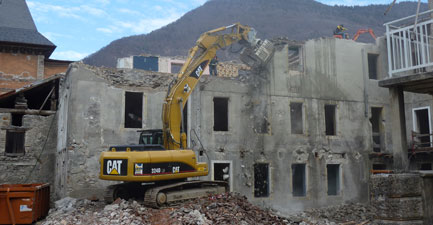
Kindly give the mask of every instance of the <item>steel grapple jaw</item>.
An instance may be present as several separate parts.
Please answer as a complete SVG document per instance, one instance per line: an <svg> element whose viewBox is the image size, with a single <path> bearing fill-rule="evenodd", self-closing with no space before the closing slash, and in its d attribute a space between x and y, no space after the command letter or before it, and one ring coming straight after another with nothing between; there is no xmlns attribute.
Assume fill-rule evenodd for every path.
<svg viewBox="0 0 433 225"><path fill-rule="evenodd" d="M251 67L254 68L262 67L263 66L268 62L272 55L274 51L274 46L272 42L266 39L262 41L263 40L255 39L258 40L254 46L250 46L244 49L243 50L240 57L241 61Z"/></svg>

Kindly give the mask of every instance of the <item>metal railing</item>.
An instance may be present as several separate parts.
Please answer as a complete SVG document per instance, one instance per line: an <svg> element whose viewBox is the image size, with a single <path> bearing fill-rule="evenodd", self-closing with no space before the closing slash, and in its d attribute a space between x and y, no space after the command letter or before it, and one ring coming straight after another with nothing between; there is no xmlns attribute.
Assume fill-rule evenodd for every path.
<svg viewBox="0 0 433 225"><path fill-rule="evenodd" d="M386 31L388 58L388 73L389 77L407 75L408 72L413 73L422 72L426 71L427 67L433 67L433 38L431 35L431 29L433 26L433 20L430 16L433 12L433 10L429 10L418 14L418 19L416 19L416 15L409 16L404 18L385 23Z"/></svg>

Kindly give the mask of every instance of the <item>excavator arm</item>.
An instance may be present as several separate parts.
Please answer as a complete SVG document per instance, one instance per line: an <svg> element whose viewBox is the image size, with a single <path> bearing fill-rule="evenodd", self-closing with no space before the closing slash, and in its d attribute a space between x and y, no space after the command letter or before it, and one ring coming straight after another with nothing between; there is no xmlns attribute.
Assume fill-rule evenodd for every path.
<svg viewBox="0 0 433 225"><path fill-rule="evenodd" d="M268 40L262 41L255 37L256 32L253 28L236 23L232 25L215 29L202 34L197 41L195 46L190 49L188 57L177 76L174 84L169 87L162 112L163 132L164 148L173 150L186 148L186 135L183 129L182 119L183 117L182 112L188 98L196 86L204 71L216 54L217 50L231 45L238 42L247 47L247 49L253 52L248 59L252 59L256 61L260 64L268 60L273 50L273 46Z"/></svg>
<svg viewBox="0 0 433 225"><path fill-rule="evenodd" d="M353 40L356 41L359 37L361 34L365 33L369 33L372 37L372 38L376 40L376 36L371 28L367 29L359 29L355 35L354 34Z"/></svg>

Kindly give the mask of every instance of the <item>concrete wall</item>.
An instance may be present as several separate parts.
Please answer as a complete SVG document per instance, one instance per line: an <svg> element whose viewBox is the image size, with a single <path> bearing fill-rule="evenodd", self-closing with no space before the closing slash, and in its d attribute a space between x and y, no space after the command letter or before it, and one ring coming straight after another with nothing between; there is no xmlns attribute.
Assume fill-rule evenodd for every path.
<svg viewBox="0 0 433 225"><path fill-rule="evenodd" d="M111 145L128 144L137 144L139 135L136 130L158 128L162 127L161 118L162 103L165 96L165 89L171 81L172 76L155 72L128 70L119 71L92 67L81 64L75 64L70 67L62 86L63 90L60 94L59 125L59 131L57 168L58 174L57 178L60 186L56 191L59 196L64 196L98 198L102 197L104 188L113 182L99 180L99 157L101 152L107 150ZM143 92L143 123L141 129L124 128L125 91Z"/></svg>
<svg viewBox="0 0 433 225"><path fill-rule="evenodd" d="M383 107L383 115L385 126L385 152L390 150L389 134L391 129L386 125L388 105L388 90L377 87L377 80L368 80L367 53L379 51L375 45L357 43L347 40L327 38L307 41L302 49L305 62L304 73L291 73L288 68L288 46L283 44L278 46L273 58L265 70L258 73L251 73L236 80L203 78L192 97L192 127L199 131L201 141L208 152L210 160L231 161L233 168L233 189L244 194L255 203L276 209L282 212L292 212L314 207L322 207L350 201L361 202L368 202L368 183L370 166L368 154L372 152L371 127L369 120L371 116L370 106ZM255 163L269 163L270 173L270 197L254 198L254 180L253 167ZM229 97L229 132L213 131L213 97ZM307 193L305 197L292 197L291 165L296 163L305 163L307 167ZM340 164L341 192L338 196L327 196L327 179L326 164ZM290 134L290 102L303 102L303 114L304 134ZM337 109L337 136L325 136L324 104L335 104ZM267 124L267 129L257 132L262 123Z"/></svg>
<svg viewBox="0 0 433 225"><path fill-rule="evenodd" d="M315 207L321 207L349 202L368 202L369 172L373 163L384 163L380 160L370 159L372 151L371 107L382 107L383 147L380 153L392 153L392 147L388 90L377 86L378 81L369 79L367 54L379 54L378 69L380 78L386 76L386 58L383 54L383 46L330 38L308 40L301 46L303 66L296 71L289 69L288 55L289 43L279 43L273 58L262 71L247 71L234 78L225 78L204 76L191 96L190 103L189 134L196 131L207 152L208 158L203 156L199 159L209 163L222 162L231 164L230 181L232 190L244 194L252 201L259 205L273 208L281 212L294 212ZM111 145L136 143L138 136L137 129L124 128L125 91L143 92L143 128L161 128L160 112L167 87L173 76L159 73L124 69L120 70L92 67L81 64L75 64L69 68L65 81L61 84L57 152L57 192L59 196L88 197L101 197L104 187L113 183L99 180L99 154ZM269 163L269 197L254 197L254 167L255 163ZM228 131L214 131L214 97L228 97ZM301 197L292 196L292 164L306 163L306 195ZM340 192L335 196L328 196L327 177L327 164L339 164ZM304 128L302 134L291 134L290 102L302 103L302 123ZM325 135L325 104L336 105L336 135ZM191 147L196 150L201 147L196 135L189 135ZM213 179L212 172L205 179Z"/></svg>

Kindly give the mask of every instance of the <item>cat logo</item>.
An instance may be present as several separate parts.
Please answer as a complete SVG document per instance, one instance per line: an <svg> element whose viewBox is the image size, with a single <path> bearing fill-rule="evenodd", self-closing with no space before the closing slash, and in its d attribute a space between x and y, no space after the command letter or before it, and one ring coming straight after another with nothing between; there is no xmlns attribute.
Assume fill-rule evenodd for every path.
<svg viewBox="0 0 433 225"><path fill-rule="evenodd" d="M107 174L112 175L120 175L122 171L121 170L122 164L122 160L107 160L106 167L107 171L106 169Z"/></svg>
<svg viewBox="0 0 433 225"><path fill-rule="evenodd" d="M193 77L197 79L200 77L204 70L202 69L206 67L208 62L210 61L208 60L206 60L203 62L195 68L195 70L188 76Z"/></svg>

